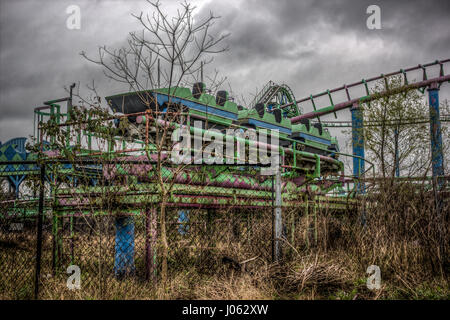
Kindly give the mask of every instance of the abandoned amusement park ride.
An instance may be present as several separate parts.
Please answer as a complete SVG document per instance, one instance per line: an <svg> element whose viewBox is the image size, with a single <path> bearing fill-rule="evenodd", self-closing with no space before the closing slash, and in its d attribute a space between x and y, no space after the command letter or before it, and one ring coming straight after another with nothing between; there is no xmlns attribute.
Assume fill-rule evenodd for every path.
<svg viewBox="0 0 450 320"><path fill-rule="evenodd" d="M156 208L160 201L156 170L159 160L155 136L159 126L168 126L169 134L177 128L182 127L193 133L215 129L222 133L222 139L247 146L260 143L226 133L228 129L263 131L275 131L280 142L276 145L267 142L268 149L279 153L279 165L273 175L254 174L261 164L229 164L224 157L223 163L192 164L177 172L178 165L165 160L160 168L164 173L165 181L174 183L167 205L183 214L184 219L189 219L184 212L189 209L254 208L271 207L275 200L275 233L281 234L281 211L284 206L327 206L332 210L344 210L355 196L364 196L364 177L373 167L366 168L364 155L363 116L361 105L411 89L428 90L430 113L430 134L433 176L444 176L442 143L439 113L439 87L450 80L447 68L450 58L359 81L297 100L288 85L269 82L247 107L239 105L223 89L212 95L203 82L196 82L192 88L182 87L160 88L139 92L128 92L105 97L113 115L104 122L117 130L109 138L108 150L97 149L93 141L100 136L101 127L78 130L77 140L86 142L77 154L77 159L65 159L63 150L53 150L52 136L43 136L41 125L52 120L67 133L67 142L64 148L70 149L74 143L70 136L76 131L71 130L72 94L66 98L49 101L34 109L35 123L35 136L44 153L30 153L25 146L27 138L16 138L0 145L0 178L6 179L11 191L11 197L0 204L5 209L0 214L4 219L19 214L35 215L51 212L57 217L96 214L116 214L116 251L115 272L121 272L133 265L133 225L132 216L142 214L139 204L142 194L146 194L148 203ZM321 117L344 109L351 109L353 151L351 155L341 153L336 137L332 137ZM27 176L40 174L48 181L66 180L68 187L54 190L52 199L32 208L25 206L26 202L38 202L38 196L25 196L20 187ZM108 185L123 196L119 198L120 205L107 212L100 206L93 211L100 181L109 180ZM370 92L369 85L392 76L401 76L404 82L401 88L388 88L382 92ZM182 116L170 124L165 121L164 114L182 109ZM342 157L353 157L353 174L345 174ZM421 80L409 79L407 73L421 71ZM352 98L350 91L356 88L366 93ZM303 113L301 108L307 104L314 108L311 112ZM439 68L439 75L430 76L429 68ZM336 94L341 94L346 99L336 103ZM128 188L127 181L133 182L136 188ZM44 162L53 169L46 172ZM237 158L237 147L231 158ZM193 126L194 122L201 123L201 127ZM64 113L62 103L66 103L67 107ZM126 129L120 124L127 122Z"/></svg>

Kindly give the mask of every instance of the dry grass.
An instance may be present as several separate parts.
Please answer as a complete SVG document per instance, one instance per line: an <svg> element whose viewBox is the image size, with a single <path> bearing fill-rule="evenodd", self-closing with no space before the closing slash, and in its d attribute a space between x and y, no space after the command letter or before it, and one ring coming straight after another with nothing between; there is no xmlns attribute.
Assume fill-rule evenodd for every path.
<svg viewBox="0 0 450 320"><path fill-rule="evenodd" d="M93 268L82 274L82 290L69 291L66 286L67 275L47 276L50 257L45 257L48 269L44 269L41 290L41 299L276 299L450 299L448 275L448 257L441 252L448 252L449 238L448 202L444 202L441 217L436 216L433 194L410 185L385 186L384 192L369 192L365 213L367 223L363 227L360 221L361 209L350 211L339 217L325 210L317 213L317 242L308 230L314 220L311 215L307 218L299 211L284 211L287 219L292 212L295 217L295 229L288 228L286 239L294 239L293 243L283 245L284 260L276 264L269 263L270 251L270 219L253 221L253 230L248 231L245 222L241 226L241 236L236 238L231 227L224 228L219 226L214 230L223 230L220 240L202 235L203 238L193 241L177 240L170 263L170 276L166 285L145 280L141 271L137 276L119 280L112 275L113 251L113 237L105 237L104 275L98 277L97 269ZM26 299L32 297L32 282L26 281L18 286L17 279L2 274L0 285L0 299ZM373 263L381 268L382 289L372 291L366 288L366 268ZM80 252L82 243L85 248L85 258L96 267L98 240L80 236L76 249ZM238 262L251 259L244 268L236 268L221 261L224 255ZM142 253L145 246L142 237L136 240L136 253ZM25 250L13 252L9 259L20 259L20 254L30 254ZM142 257L136 260L137 267L143 268ZM26 278L32 281L32 273Z"/></svg>

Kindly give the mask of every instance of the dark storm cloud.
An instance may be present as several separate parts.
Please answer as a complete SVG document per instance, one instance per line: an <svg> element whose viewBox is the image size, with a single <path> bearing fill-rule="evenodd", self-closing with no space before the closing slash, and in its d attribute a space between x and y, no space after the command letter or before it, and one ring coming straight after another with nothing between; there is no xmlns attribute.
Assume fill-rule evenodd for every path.
<svg viewBox="0 0 450 320"><path fill-rule="evenodd" d="M199 18L208 14L210 10L222 17L217 21L214 31L232 33L227 41L230 51L216 57L214 66L207 67L206 73L215 67L227 77L236 94L248 94L263 86L270 79L290 85L298 98L346 83L409 66L449 57L450 47L450 1L374 1L370 0L341 1L235 0L227 1L194 2L200 7ZM145 1L67 1L38 1L0 1L0 140L4 141L15 136L26 136L32 132L32 108L49 99L66 96L63 87L78 81L85 83L96 78L103 96L117 91L119 87L103 78L101 70L80 58L79 53L82 49L95 56L97 45L107 44L114 47L124 42L128 32L140 28L129 14L138 12L145 7ZM71 4L80 4L82 16L82 30L72 31L65 28L66 19L65 8ZM374 3L381 7L382 30L369 30L366 26L366 7ZM169 1L172 7L176 1ZM343 118L349 113L342 113Z"/></svg>
<svg viewBox="0 0 450 320"><path fill-rule="evenodd" d="M344 79L329 81L330 85L340 85L342 81L350 81L382 72L388 72L393 69L446 57L450 51L450 44L448 40L450 33L450 2L443 1L293 1L241 1L236 7L225 2L218 3L214 2L203 8L202 16L210 9L222 17L217 26L217 30L228 30L232 35L229 41L230 51L225 57L219 59L219 65L225 65L233 70L253 69L252 73L259 74L266 68L268 74L272 75L271 69L275 65L283 80L295 86L304 79L311 81L311 77L319 75L326 81L339 77ZM381 9L382 30L369 30L366 26L367 15L366 10L370 4L378 4ZM316 88L316 83L311 88Z"/></svg>
<svg viewBox="0 0 450 320"><path fill-rule="evenodd" d="M131 27L130 10L132 6L115 1L104 2L92 1L0 1L0 8L0 128L0 137L1 141L17 136L27 136L32 133L33 107L42 105L43 101L67 96L65 86L78 81L86 82L99 77L99 70L82 59L79 55L81 50L94 51L98 45L105 43L114 45L119 39L124 38ZM72 4L78 4L81 9L82 30L67 30L66 25L66 8ZM113 19L121 20L124 28L120 28Z"/></svg>

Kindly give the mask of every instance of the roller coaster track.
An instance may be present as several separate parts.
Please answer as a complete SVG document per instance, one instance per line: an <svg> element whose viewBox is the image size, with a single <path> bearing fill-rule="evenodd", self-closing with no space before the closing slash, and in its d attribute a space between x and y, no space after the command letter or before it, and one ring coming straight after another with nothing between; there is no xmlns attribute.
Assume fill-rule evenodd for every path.
<svg viewBox="0 0 450 320"><path fill-rule="evenodd" d="M387 126L397 126L408 125L423 124L430 123L430 118L414 118L412 119L395 119L383 121L367 121L361 126L366 127ZM321 121L322 127L342 127L344 128L348 127L352 127L352 121ZM441 123L450 122L450 115L443 115L439 118ZM314 120L312 123L316 123Z"/></svg>
<svg viewBox="0 0 450 320"><path fill-rule="evenodd" d="M449 63L450 59L447 59L398 71L361 81L348 85L346 85L298 100L295 100L293 93L285 84L279 85L271 81L262 90L255 98L250 106L253 106L258 103L270 104L274 102L279 103L293 124L300 122L303 119L312 119L347 108L351 107L355 104L371 102L370 101L402 92L409 89L414 89L425 90L426 87L432 85L440 86L443 82L450 81L450 75L444 72L444 64ZM1 172L0 176L5 176L12 180L17 179L15 183L18 187L23 176L37 171L37 167L25 165L27 158L24 151L24 138L19 138L6 143L1 147L12 147L3 151L4 161L22 161L15 166L9 163L7 168ZM398 88L389 88L382 92L370 92L368 84L380 80L384 80L387 86L389 82L386 78L397 75L402 75L404 83L402 87ZM352 99L349 93L349 88L360 87L361 85L365 89L366 95L361 97ZM423 71L423 79L420 81L408 81L408 72L419 70ZM318 109L315 99L323 96L327 96L330 102L329 106ZM305 114L301 114L299 105L307 102L313 103L314 111ZM334 104L332 95L339 92L344 92L347 98L345 101ZM427 73L428 67L439 66L439 76L435 77L429 78ZM24 155L19 159L16 155L20 150ZM442 121L448 121L449 117L446 115L442 117ZM413 119L417 122L423 120L421 119ZM423 119L424 123L430 121ZM350 124L346 121L345 125ZM360 157L358 157L362 160L367 161ZM365 125L372 125L368 123ZM12 155L15 157L8 157Z"/></svg>
<svg viewBox="0 0 450 320"><path fill-rule="evenodd" d="M314 111L296 116L291 118L291 124L299 123L303 119L311 119L332 113L334 113L337 119L336 112L343 109L349 108L356 104L367 103L374 100L396 94L412 89L419 89L422 93L427 86L434 85L439 87L444 82L450 82L450 76L449 71L444 72L444 65L449 63L450 59L445 59L413 67L397 71L367 79L362 80L348 85L343 85L334 89L326 91L284 104L280 108L284 109L292 106L296 104L298 105L308 103L312 104ZM387 90L380 92L370 92L368 84L384 79ZM403 79L403 86L395 88L389 88L388 83L388 77L401 75ZM349 88L363 87L367 95L356 98L350 98ZM408 79L408 72L422 70L422 81ZM332 94L345 93L347 100L334 104ZM439 77L428 78L430 67L439 66ZM327 96L330 104L320 106L316 103L315 99Z"/></svg>
<svg viewBox="0 0 450 320"><path fill-rule="evenodd" d="M286 116L290 118L300 115L301 113L295 101L295 97L291 89L285 84L279 85L270 80L263 88L255 97L252 101L249 106L252 107L259 103L267 104L274 101L284 105L289 103L288 107L285 108Z"/></svg>

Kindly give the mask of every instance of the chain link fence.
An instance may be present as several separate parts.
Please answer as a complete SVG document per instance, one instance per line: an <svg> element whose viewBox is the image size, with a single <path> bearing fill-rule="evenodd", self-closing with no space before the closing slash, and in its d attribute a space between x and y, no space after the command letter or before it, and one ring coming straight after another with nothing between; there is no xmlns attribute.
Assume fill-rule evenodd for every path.
<svg viewBox="0 0 450 320"><path fill-rule="evenodd" d="M141 162L126 161L102 163L93 160L75 163L50 163L42 164L27 162L29 168L16 173L23 175L23 180L17 191L9 179L11 172L6 170L10 164L0 163L2 176L0 234L0 299L57 299L62 298L103 299L121 299L142 296L152 297L165 269L167 279L174 279L180 274L196 273L208 276L220 273L248 271L272 261L273 229L273 177L260 175L259 168L246 166L214 166L207 170L200 166L186 166L177 173L173 168L163 169L163 174L148 178L151 168Z"/></svg>
<svg viewBox="0 0 450 320"><path fill-rule="evenodd" d="M295 185L285 174L280 181L282 201L281 229L276 234L276 178L263 174L257 166L187 165L178 169L166 166L156 171L155 163L117 158L113 160L92 160L38 163L33 161L0 162L0 299L191 299L192 287L202 297L197 283L222 277L238 279L238 274L257 278L261 271L275 268L276 274L312 252L352 250L362 261L365 266L374 259L367 252L377 254L378 259L389 259L392 253L370 249L374 238L380 247L392 248L392 239L400 236L413 245L408 254L439 271L447 248L446 214L438 216L433 206L440 208L442 213L448 211L447 191L432 194L425 186L420 191L417 184L398 184L389 192L370 192L363 200L322 196L311 191L311 184L295 189ZM401 200L416 215L408 216L395 205ZM274 256L276 242L281 252L278 264ZM419 198L412 202L410 194L420 194ZM425 230L435 230L424 238Z"/></svg>

